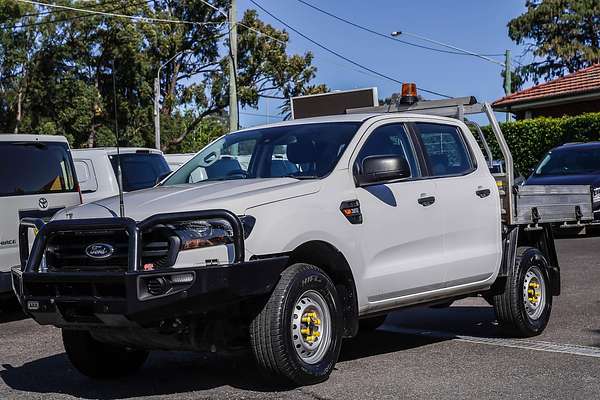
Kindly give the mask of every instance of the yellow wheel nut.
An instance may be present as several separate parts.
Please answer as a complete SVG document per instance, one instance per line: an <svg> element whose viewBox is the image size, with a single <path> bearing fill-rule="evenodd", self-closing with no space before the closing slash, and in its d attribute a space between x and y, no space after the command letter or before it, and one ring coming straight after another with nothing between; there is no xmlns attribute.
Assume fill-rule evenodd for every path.
<svg viewBox="0 0 600 400"><path fill-rule="evenodd" d="M305 335L310 335L310 329L308 328L301 328L301 331L300 329L301 334L307 336Z"/></svg>
<svg viewBox="0 0 600 400"><path fill-rule="evenodd" d="M313 331L313 335L314 337L318 337L320 336L320 332L316 331L314 333Z"/></svg>
<svg viewBox="0 0 600 400"><path fill-rule="evenodd" d="M301 321L304 323L309 324L311 322L311 318L307 316L305 316L301 318Z"/></svg>
<svg viewBox="0 0 600 400"><path fill-rule="evenodd" d="M321 320L317 318L313 321L314 324L318 326L321 325Z"/></svg>

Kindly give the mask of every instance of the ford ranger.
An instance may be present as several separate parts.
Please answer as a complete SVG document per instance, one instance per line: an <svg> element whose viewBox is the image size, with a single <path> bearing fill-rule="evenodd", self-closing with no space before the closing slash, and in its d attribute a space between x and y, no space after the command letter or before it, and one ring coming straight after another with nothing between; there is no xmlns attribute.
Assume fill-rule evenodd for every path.
<svg viewBox="0 0 600 400"><path fill-rule="evenodd" d="M25 218L21 225L21 266L12 270L14 289L25 311L39 323L61 327L65 350L75 368L93 378L120 377L140 369L151 350L227 351L250 347L260 368L270 374L301 385L324 381L334 369L344 338L354 337L360 329L376 328L390 311L417 304L444 304L469 296L482 296L493 305L501 328L518 337L540 335L549 321L554 297L560 294L560 271L548 219L559 218L576 222L591 216L591 192L575 192L576 207L572 202L549 212L540 197L554 192L516 193L512 183L512 158L489 105L465 98L454 101L432 101L368 113L356 112L284 122L230 133L210 144L155 188L124 194L122 216L118 196L59 211L50 223ZM486 158L464 116L472 111L487 113L506 163L506 174L493 177L488 168L491 157ZM32 227L38 232L34 243L29 243L26 236Z"/></svg>

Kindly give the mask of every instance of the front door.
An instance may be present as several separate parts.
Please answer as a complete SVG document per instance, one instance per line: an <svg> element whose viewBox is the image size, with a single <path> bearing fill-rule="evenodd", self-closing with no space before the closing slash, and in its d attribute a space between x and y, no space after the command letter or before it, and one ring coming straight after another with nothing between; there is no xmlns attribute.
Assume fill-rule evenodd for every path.
<svg viewBox="0 0 600 400"><path fill-rule="evenodd" d="M362 279L368 302L372 308L385 307L387 303L401 301L403 297L411 297L415 294L443 288L445 276L441 260L443 249L443 231L441 227L441 211L437 201L437 189L434 181L422 179L421 166L416 155L412 141L404 124L383 121L373 127L351 164L360 168L362 162L366 157L380 155L403 155L411 166L411 177L398 182L370 186L355 189L363 217L360 239L365 266Z"/></svg>

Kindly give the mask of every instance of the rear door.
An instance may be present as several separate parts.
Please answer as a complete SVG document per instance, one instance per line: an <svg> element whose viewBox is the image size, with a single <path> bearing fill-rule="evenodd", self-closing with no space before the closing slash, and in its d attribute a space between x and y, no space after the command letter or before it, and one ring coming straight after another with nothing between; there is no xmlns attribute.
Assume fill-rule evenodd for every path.
<svg viewBox="0 0 600 400"><path fill-rule="evenodd" d="M439 227L442 216L437 201L437 191L435 182L423 178L419 157L410 134L403 123L390 123L385 121L376 124L362 145L353 162L354 167L359 169L363 159L371 156L386 155L401 155L407 160L411 168L411 177L401 181L364 187L356 188L357 197L363 217L363 222L360 228L360 240L365 267L362 280L371 309L386 308L391 303L401 302L429 291L443 288L445 273L441 260L443 256L443 232Z"/></svg>
<svg viewBox="0 0 600 400"><path fill-rule="evenodd" d="M443 262L446 273L446 286L450 287L473 283L488 279L497 269L501 253L500 210L499 198L494 179L489 172L482 157L478 160L476 156L476 143L464 134L459 126L447 124L419 122L414 124L426 161L429 176L437 185L437 201L441 210L441 227L444 232L444 251Z"/></svg>
<svg viewBox="0 0 600 400"><path fill-rule="evenodd" d="M0 141L0 272L7 272L11 267L19 264L18 247L18 227L20 218L31 217L49 219L58 211L64 207L79 204L80 200L72 159L67 143L63 142L20 142Z"/></svg>

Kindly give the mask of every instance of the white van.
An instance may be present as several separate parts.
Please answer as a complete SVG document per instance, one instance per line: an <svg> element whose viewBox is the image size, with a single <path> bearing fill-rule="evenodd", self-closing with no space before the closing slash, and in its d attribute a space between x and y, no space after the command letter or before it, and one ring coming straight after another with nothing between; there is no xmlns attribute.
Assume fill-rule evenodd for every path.
<svg viewBox="0 0 600 400"><path fill-rule="evenodd" d="M117 165L118 160L116 148L92 148L88 149L73 149L73 158L84 202L90 202L113 196L118 194ZM161 180L168 175L171 171L161 151L155 149L139 148L119 148L123 181L123 191L128 192L153 187Z"/></svg>
<svg viewBox="0 0 600 400"><path fill-rule="evenodd" d="M11 289L10 268L20 264L18 230L20 218L31 217L48 220L58 211L68 206L80 204L81 200L70 149L66 138L61 136L0 134L0 297L12 293Z"/></svg>

